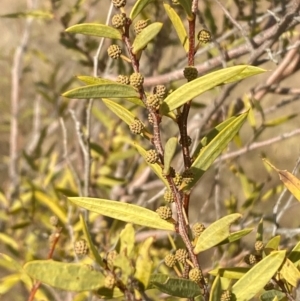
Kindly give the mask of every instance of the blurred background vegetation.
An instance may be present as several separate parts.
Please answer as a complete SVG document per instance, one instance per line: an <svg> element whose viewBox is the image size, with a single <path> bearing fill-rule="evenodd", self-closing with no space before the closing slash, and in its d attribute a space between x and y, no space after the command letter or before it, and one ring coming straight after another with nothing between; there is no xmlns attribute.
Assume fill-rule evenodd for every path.
<svg viewBox="0 0 300 301"><path fill-rule="evenodd" d="M119 74L131 74L131 67L123 62L109 60L106 50L111 42L107 38L99 48L100 39L65 33L65 29L73 24L93 22L106 23L111 13L110 2L103 0L70 1L1 0L1 15L0 66L1 70L0 91L1 116L0 125L0 252L10 255L22 264L30 259L46 259L49 246L48 240L53 229L49 222L51 215L57 215L64 229L54 259L73 261L72 245L79 235L78 210L68 204L64 196L75 196L84 194L84 159L78 134L87 134L86 118L87 100L66 100L60 94L80 84L76 75L95 75L93 59L99 49L99 62L96 74L101 77L114 78ZM229 117L247 108L252 108L249 120L226 153L203 178L192 194L190 216L192 223L198 221L209 223L227 212L240 212L245 215L239 227L255 225L262 216L266 221L266 232L270 237L274 228L273 211L283 190L277 175L264 166L261 158L266 157L279 168L292 171L299 157L300 112L299 65L300 67L298 18L280 31L278 25L293 8L293 1L219 1L208 0L200 2L197 29L208 29L212 34L212 42L201 47L196 55L196 65L200 75L228 66L250 63L265 68L266 73L230 86L222 86L197 98L193 105L189 123L189 132L194 142L199 140L209 129ZM162 201L162 183L154 177L136 152L123 137L133 138L126 126L105 109L100 100L94 100L89 135L92 160L90 182L88 189L89 196L114 199L154 208ZM155 84L164 84L171 90L184 83L182 69L187 63L187 59L160 1L153 1L139 17L165 23L163 29L155 41L148 46L141 60L141 72L146 76L146 85L150 92ZM300 205L286 193L278 210L281 214L276 231L286 238L298 238ZM0 300L25 300L29 289L17 277L8 279L12 272L0 259ZM102 251L108 251L120 226L115 222L113 228L106 228L112 222L90 214L91 233ZM162 124L163 139L178 134L167 119ZM250 237L235 248L232 254L237 254L253 244ZM47 294L53 297L48 300L68 300L53 290ZM181 169L182 162L179 154L174 168ZM281 241L286 245L294 243L291 239ZM174 5L179 14L184 15L179 6ZM134 1L128 1L128 12ZM267 36L272 29L277 35ZM143 112L139 112L141 118L147 118ZM270 46L265 42L274 39ZM240 155L233 152L243 150ZM167 247L163 239L159 242Z"/></svg>

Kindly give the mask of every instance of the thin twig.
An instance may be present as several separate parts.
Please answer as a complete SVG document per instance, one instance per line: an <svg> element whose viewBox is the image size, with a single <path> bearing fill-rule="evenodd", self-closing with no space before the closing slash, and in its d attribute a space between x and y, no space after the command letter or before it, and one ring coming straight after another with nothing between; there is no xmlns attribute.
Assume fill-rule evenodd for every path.
<svg viewBox="0 0 300 301"><path fill-rule="evenodd" d="M260 142L256 142L249 145L248 146L238 150L225 154L218 158L215 162L224 161L230 159L236 158L245 154L251 151L279 142L297 135L300 135L300 128L297 129L287 133L282 134L276 137L271 138Z"/></svg>
<svg viewBox="0 0 300 301"><path fill-rule="evenodd" d="M77 185L79 191L79 195L82 196L83 194L81 185L80 178L77 172L72 163L68 154L67 141L67 132L64 121L62 117L60 117L59 120L61 126L63 137L63 151L64 149L63 157L66 161L69 167Z"/></svg>
<svg viewBox="0 0 300 301"><path fill-rule="evenodd" d="M287 192L287 188L285 187L278 199L273 209L273 216L274 222L273 235L275 235L276 231L279 226L279 218L282 217L276 214L278 214L278 210L281 203L284 197ZM294 168L292 172L292 174L296 174L300 165L300 156L298 156L298 158ZM288 208L286 207L283 209L285 210Z"/></svg>
<svg viewBox="0 0 300 301"><path fill-rule="evenodd" d="M254 51L253 50L253 46L243 27L232 17L230 13L219 0L215 0L215 1L220 7L223 11L224 13L230 21L241 33L245 40L250 52Z"/></svg>
<svg viewBox="0 0 300 301"><path fill-rule="evenodd" d="M99 58L101 51L103 47L104 41L106 39L102 38L101 39L98 48L94 57L93 58L93 73L94 77L97 77L98 73L98 66ZM105 24L108 25L111 18L111 17L113 10L114 7L112 3L111 2L109 9L106 20Z"/></svg>
<svg viewBox="0 0 300 301"><path fill-rule="evenodd" d="M259 47L253 54L249 62L255 63L258 58L265 52L265 49L270 48L282 32L284 26L286 26L285 30L288 30L300 22L293 20L289 23L288 23L294 14L295 13L291 13L282 21L284 21L279 28L277 24L256 35L252 40ZM183 69L179 69L165 74L152 77L145 78L144 86L153 86L159 84L163 84L168 83L171 81L179 80L183 78ZM221 56L219 56L197 65L195 65L198 71L199 75L204 74L222 65L222 60ZM243 45L236 47L232 49L227 52L227 61L237 58L249 53L248 45L244 44ZM267 44L265 42L271 39L272 41Z"/></svg>
<svg viewBox="0 0 300 301"><path fill-rule="evenodd" d="M53 241L50 248L47 258L47 259L51 259L53 256L54 251L59 240L62 230L62 228L57 228L53 234ZM42 283L41 281L37 281L31 289L28 299L28 301L33 301L36 293Z"/></svg>
<svg viewBox="0 0 300 301"><path fill-rule="evenodd" d="M19 101L20 88L20 84L22 73L22 60L28 44L31 26L34 18L26 18L23 34L20 43L15 52L13 61L12 70L12 74L11 81L12 79L11 91L11 109L10 132L10 146L9 155L10 159L9 164L9 169L10 189L8 189L8 194L7 199L11 200L13 194L17 193L18 187L19 178L18 171L18 138L19 134L18 127ZM34 6L34 2L29 0L28 5L28 9L32 9Z"/></svg>

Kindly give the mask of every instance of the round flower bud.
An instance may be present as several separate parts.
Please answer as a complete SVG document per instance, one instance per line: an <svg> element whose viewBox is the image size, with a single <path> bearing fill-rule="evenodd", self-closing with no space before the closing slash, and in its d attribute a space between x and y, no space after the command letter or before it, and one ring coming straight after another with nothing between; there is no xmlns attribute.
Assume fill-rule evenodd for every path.
<svg viewBox="0 0 300 301"><path fill-rule="evenodd" d="M228 290L226 290L222 292L220 300L223 301L231 301L235 300L234 296L232 292Z"/></svg>
<svg viewBox="0 0 300 301"><path fill-rule="evenodd" d="M58 217L56 216L51 216L49 222L50 220L50 224L55 227L58 225L59 221Z"/></svg>
<svg viewBox="0 0 300 301"><path fill-rule="evenodd" d="M171 203L175 201L174 200L173 194L171 190L166 190L164 194L164 199L167 203Z"/></svg>
<svg viewBox="0 0 300 301"><path fill-rule="evenodd" d="M85 239L79 239L81 240L77 240L74 244L74 251L76 255L81 256L87 255L89 251L88 245Z"/></svg>
<svg viewBox="0 0 300 301"><path fill-rule="evenodd" d="M126 22L126 18L125 14L115 14L112 18L112 26L118 29L122 28L122 26L123 28Z"/></svg>
<svg viewBox="0 0 300 301"><path fill-rule="evenodd" d="M106 257L106 260L108 265L110 269L112 269L114 265L114 261L118 254L116 251L117 250L113 250L109 252L108 253Z"/></svg>
<svg viewBox="0 0 300 301"><path fill-rule="evenodd" d="M200 30L197 36L198 41L205 44L206 43L210 42L211 40L211 33L207 30L204 29Z"/></svg>
<svg viewBox="0 0 300 301"><path fill-rule="evenodd" d="M175 178L177 173L176 173L174 168L171 166L170 166L168 175L173 178ZM163 170L163 175L166 179L166 175L167 176L164 172Z"/></svg>
<svg viewBox="0 0 300 301"><path fill-rule="evenodd" d="M172 0L172 4L175 5L180 5L179 1L177 0Z"/></svg>
<svg viewBox="0 0 300 301"><path fill-rule="evenodd" d="M182 175L183 181L187 183L191 183L193 181L194 177L194 172L193 174L192 170L188 169L184 171Z"/></svg>
<svg viewBox="0 0 300 301"><path fill-rule="evenodd" d="M159 108L160 103L159 99L156 94L151 94L147 96L147 103L148 107L154 110L158 110Z"/></svg>
<svg viewBox="0 0 300 301"><path fill-rule="evenodd" d="M261 257L253 254L249 254L244 257L244 262L248 264L249 265L254 265L259 262L260 258Z"/></svg>
<svg viewBox="0 0 300 301"><path fill-rule="evenodd" d="M114 59L116 59L120 57L122 53L120 46L119 46L115 44L112 45L108 47L107 52L109 56L110 57Z"/></svg>
<svg viewBox="0 0 300 301"><path fill-rule="evenodd" d="M175 266L176 262L176 258L174 254L168 254L164 259L164 261L167 266L173 268L171 267Z"/></svg>
<svg viewBox="0 0 300 301"><path fill-rule="evenodd" d="M181 185L183 180L182 176L178 173L177 172L174 178L174 182L176 186L180 186Z"/></svg>
<svg viewBox="0 0 300 301"><path fill-rule="evenodd" d="M143 85L144 79L143 75L139 73L133 73L132 75L131 73L130 79L130 83L133 87L138 88L139 88Z"/></svg>
<svg viewBox="0 0 300 301"><path fill-rule="evenodd" d="M137 21L134 25L134 30L137 36L144 28L146 28L148 25L148 21L146 20L141 20Z"/></svg>
<svg viewBox="0 0 300 301"><path fill-rule="evenodd" d="M195 67L191 66L187 66L189 67L185 67L183 72L184 74L184 76L189 82L197 78L198 76L198 71Z"/></svg>
<svg viewBox="0 0 300 301"><path fill-rule="evenodd" d="M203 275L201 270L197 268L194 268L189 271L189 279L195 282L199 282L203 279Z"/></svg>
<svg viewBox="0 0 300 301"><path fill-rule="evenodd" d="M129 85L130 83L129 77L125 75L118 75L117 80L116 78L116 82L121 83L119 84Z"/></svg>
<svg viewBox="0 0 300 301"><path fill-rule="evenodd" d="M158 160L159 158L157 153L156 150L149 150L148 152L147 150L146 158L146 162L151 164L155 164Z"/></svg>
<svg viewBox="0 0 300 301"><path fill-rule="evenodd" d="M205 228L204 224L200 223L195 223L192 227L192 232L194 236L195 237L199 237L205 229Z"/></svg>
<svg viewBox="0 0 300 301"><path fill-rule="evenodd" d="M162 206L157 209L156 208L156 213L158 214L161 219L166 220L171 219L172 217L172 212L171 208L170 208L166 206Z"/></svg>
<svg viewBox="0 0 300 301"><path fill-rule="evenodd" d="M119 8L124 7L126 4L126 0L112 0L112 5L113 3L114 7Z"/></svg>
<svg viewBox="0 0 300 301"><path fill-rule="evenodd" d="M188 259L189 256L187 250L183 249L178 249L177 251L176 249L175 256L178 262L183 263L185 263L186 259Z"/></svg>
<svg viewBox="0 0 300 301"><path fill-rule="evenodd" d="M156 94L159 99L162 100L163 100L166 95L167 91L165 86L163 85L159 85L155 86L154 90L154 94Z"/></svg>
<svg viewBox="0 0 300 301"><path fill-rule="evenodd" d="M109 289L113 289L113 288L115 284L115 279L113 275L110 274L106 276L104 282L104 286Z"/></svg>
<svg viewBox="0 0 300 301"><path fill-rule="evenodd" d="M135 119L133 123L129 125L130 131L134 134L141 134L143 129L144 129L144 125L139 119Z"/></svg>
<svg viewBox="0 0 300 301"><path fill-rule="evenodd" d="M263 250L264 249L264 245L262 241L256 241L255 244L255 250L259 252Z"/></svg>

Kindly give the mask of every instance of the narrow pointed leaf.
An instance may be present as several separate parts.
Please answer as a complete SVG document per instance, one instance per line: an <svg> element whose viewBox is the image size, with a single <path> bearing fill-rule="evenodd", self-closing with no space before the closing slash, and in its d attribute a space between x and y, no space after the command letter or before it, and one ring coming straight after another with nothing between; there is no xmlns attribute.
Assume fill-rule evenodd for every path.
<svg viewBox="0 0 300 301"><path fill-rule="evenodd" d="M35 10L31 10L33 11L21 12L12 13L10 14L0 15L1 18L28 18L45 19L53 19L53 14L49 12L45 11Z"/></svg>
<svg viewBox="0 0 300 301"><path fill-rule="evenodd" d="M224 217L211 224L208 228L205 229L197 241L196 245L194 249L194 253L197 254L203 251L213 247L217 245L221 242L226 239L230 236L230 225L235 221L241 217L242 215L238 213L236 213Z"/></svg>
<svg viewBox="0 0 300 301"><path fill-rule="evenodd" d="M174 225L160 218L157 213L153 211L136 205L115 201L104 199L91 198L77 197L67 198L74 204L96 213L126 222L157 229L168 230L174 231Z"/></svg>
<svg viewBox="0 0 300 301"><path fill-rule="evenodd" d="M122 36L119 30L118 30L114 28L103 24L89 23L83 23L85 24L80 24L74 25L66 29L67 32L77 33L81 34L108 38L113 39L122 40Z"/></svg>
<svg viewBox="0 0 300 301"><path fill-rule="evenodd" d="M232 288L232 293L235 294L236 301L244 301L251 300L269 281L274 275L277 271L283 262L285 258L286 251L274 251L269 255L264 258L247 272L244 276L235 283Z"/></svg>
<svg viewBox="0 0 300 301"><path fill-rule="evenodd" d="M217 136L220 132L222 130L228 125L236 119L238 117L234 116L236 117L231 117L227 119L221 123L211 130L209 132L206 136L202 138L194 152L193 157L196 158L202 148L206 146L211 142L213 138Z"/></svg>
<svg viewBox="0 0 300 301"><path fill-rule="evenodd" d="M194 175L194 180L189 184L184 183L181 189L185 191L189 191L208 169L212 165L214 161L222 152L226 148L228 144L234 137L236 135L247 118L248 112L242 114L236 118L224 128L212 139L208 145L202 148L199 154L192 164L191 169Z"/></svg>
<svg viewBox="0 0 300 301"><path fill-rule="evenodd" d="M121 232L119 236L119 239L115 249L118 253L126 254L126 256L130 256L131 253L134 247L135 241L135 233L133 225L130 223L129 222Z"/></svg>
<svg viewBox="0 0 300 301"><path fill-rule="evenodd" d="M297 287L299 283L300 279L300 273L296 266L287 258L286 258L280 270L280 273L281 277L291 285L294 287Z"/></svg>
<svg viewBox="0 0 300 301"><path fill-rule="evenodd" d="M78 79L88 85L103 84L114 84L117 82L108 79L95 77L89 76L77 76ZM125 99L132 103L140 106L145 107L145 106L139 97L131 97Z"/></svg>
<svg viewBox="0 0 300 301"><path fill-rule="evenodd" d="M54 287L70 291L88 291L96 289L104 286L104 282L105 278L103 274L95 270L91 270L87 265L82 264L66 263L49 260L35 260L37 261L32 261L25 264L24 269L31 277L42 282Z"/></svg>
<svg viewBox="0 0 300 301"><path fill-rule="evenodd" d="M186 279L178 278L173 278L163 274L153 274L150 279L150 283L148 289L153 288L157 288L161 291L170 295L185 298L192 298L201 295L201 290L199 286L194 282L190 280Z"/></svg>
<svg viewBox="0 0 300 301"><path fill-rule="evenodd" d="M241 230L230 234L228 238L220 243L220 245L232 242L238 240L247 235L253 231L253 228L246 228Z"/></svg>
<svg viewBox="0 0 300 301"><path fill-rule="evenodd" d="M156 164L151 164L146 161L147 151L142 147L136 143L134 143L134 145L140 154L145 160L145 161L147 164L158 177L162 180L166 187L169 187L169 185L165 177L163 176L162 169L159 164L155 163Z"/></svg>
<svg viewBox="0 0 300 301"><path fill-rule="evenodd" d="M142 30L136 37L132 45L132 52L135 54L140 50L144 49L150 41L156 37L156 36L160 31L163 25L162 23L156 22L151 24Z"/></svg>
<svg viewBox="0 0 300 301"><path fill-rule="evenodd" d="M129 125L133 123L135 119L135 116L128 110L126 108L111 100L106 98L103 98L102 100L105 105L115 114L122 120L127 124Z"/></svg>
<svg viewBox="0 0 300 301"><path fill-rule="evenodd" d="M187 33L185 28L181 20L181 19L173 8L168 4L165 3L163 4L166 12L173 25L174 29L175 29L179 39L184 48L187 53L189 49L189 43Z"/></svg>
<svg viewBox="0 0 300 301"><path fill-rule="evenodd" d="M220 278L221 277L217 276L214 281L211 288L210 294L209 301L217 301L221 300L221 296L222 290Z"/></svg>
<svg viewBox="0 0 300 301"><path fill-rule="evenodd" d="M259 223L257 227L256 241L263 241L263 218L262 218Z"/></svg>
<svg viewBox="0 0 300 301"><path fill-rule="evenodd" d="M104 97L109 98L121 98L134 97L138 97L137 91L132 87L130 86L114 83L103 83L105 84L88 85L88 86L76 88L68 91L62 94L64 97L71 98L85 99L94 98L100 98Z"/></svg>
<svg viewBox="0 0 300 301"><path fill-rule="evenodd" d="M144 287L145 288L148 286L151 275L152 267L153 263L150 256L149 255L149 250L154 240L154 238L152 237L148 237L143 243L139 250L137 259L136 261L134 278L138 280Z"/></svg>
<svg viewBox="0 0 300 301"><path fill-rule="evenodd" d="M153 2L153 0L137 0L134 5L130 13L129 18L132 20L134 20L138 15L149 3Z"/></svg>
<svg viewBox="0 0 300 301"><path fill-rule="evenodd" d="M294 263L295 266L298 266L300 259L300 242L298 242L292 250L288 257L291 262Z"/></svg>
<svg viewBox="0 0 300 301"><path fill-rule="evenodd" d="M194 98L199 95L219 85L224 83L230 79L233 81L239 80L254 75L259 74L264 72L264 70L260 68L251 66L241 65L227 68L210 73L183 85L170 94L164 101L161 106L160 110L163 115L167 114L168 112L176 109Z"/></svg>
<svg viewBox="0 0 300 301"><path fill-rule="evenodd" d="M245 267L236 267L232 268L217 268L213 270L210 271L209 274L216 276L218 275L223 278L232 279L239 279L245 275L250 269L251 268Z"/></svg>
<svg viewBox="0 0 300 301"><path fill-rule="evenodd" d="M0 254L0 266L10 271L17 272L21 272L22 270L22 266L16 260L9 256L5 254L1 253Z"/></svg>
<svg viewBox="0 0 300 301"><path fill-rule="evenodd" d="M169 174L170 166L171 166L171 162L175 154L178 143L178 139L175 137L171 137L166 143L165 147L164 158L164 174L167 175Z"/></svg>
<svg viewBox="0 0 300 301"><path fill-rule="evenodd" d="M84 234L89 247L90 252L89 252L91 257L101 266L104 267L104 263L96 248L93 243L89 232L85 221L84 220L81 214L80 215L80 221L82 226L83 232Z"/></svg>
<svg viewBox="0 0 300 301"><path fill-rule="evenodd" d="M187 15L189 18L193 18L194 17L192 13L191 6L192 2L188 0L178 0L178 1L185 11Z"/></svg>
<svg viewBox="0 0 300 301"><path fill-rule="evenodd" d="M112 80L107 79L99 77L87 76L77 76L78 79L88 85L103 84L115 84L116 82Z"/></svg>
<svg viewBox="0 0 300 301"><path fill-rule="evenodd" d="M265 244L265 249L278 250L279 245L280 243L280 239L281 239L280 235L278 235L273 237L267 242L266 246Z"/></svg>
<svg viewBox="0 0 300 301"><path fill-rule="evenodd" d="M278 169L273 165L265 159L263 159L266 163L274 169L278 174L280 179L288 190L292 193L295 198L300 202L300 180L291 173L286 170L280 170Z"/></svg>
<svg viewBox="0 0 300 301"><path fill-rule="evenodd" d="M105 105L115 114L122 120L127 124L130 126L135 120L136 118L132 113L123 106L122 106L115 102L109 99L105 98L102 99L102 100ZM141 133L141 135L147 138L148 137L151 135L147 130L148 129L144 128Z"/></svg>

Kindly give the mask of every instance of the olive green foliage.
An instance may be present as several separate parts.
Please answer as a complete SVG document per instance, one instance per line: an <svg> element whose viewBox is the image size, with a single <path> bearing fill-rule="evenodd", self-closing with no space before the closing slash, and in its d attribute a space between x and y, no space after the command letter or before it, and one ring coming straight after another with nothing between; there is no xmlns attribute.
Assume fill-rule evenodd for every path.
<svg viewBox="0 0 300 301"><path fill-rule="evenodd" d="M0 287L0 296L7 300L167 300L245 301L259 298L264 301L279 300L296 300L300 277L300 242L276 231L280 230L277 217L279 201L274 206L274 201L283 197L283 187L300 202L300 180L293 173L277 168L264 157L257 172L263 170L269 179L277 173L281 181L266 186L261 178L254 179L246 173L250 163L232 160L225 152L234 148L249 152L260 136L270 128L280 128L295 117L299 112L270 119L266 118L266 109L253 94L259 95L259 89L250 94L242 84L248 81L262 82L267 70L258 59L262 54L254 43L259 43L260 19L268 8L252 6L243 1L235 1L228 7L223 6L217 18L213 3L182 0L166 3L148 0L139 0L128 3L124 0L112 0L114 21L101 15L98 8L109 10L101 1L71 1L67 7L60 1L51 0L43 9L6 13L3 18L39 20L43 26L50 20L56 20L62 27L59 42L67 54L65 60L51 65L49 79L40 78L31 89L45 104L43 113L32 113L40 123L35 130L36 142L19 153L11 172L0 193ZM293 36L298 34L297 18L291 18L277 35L285 54ZM250 57L238 63L230 60L229 50L243 44ZM194 116L202 117L201 133L194 134L188 130ZM220 40L218 36L229 34L232 24L239 29L240 38ZM76 79L73 72L58 76L60 68L67 68L68 60L75 61ZM220 100L214 108L204 99L225 94L226 106ZM240 108L229 91L235 86L239 87ZM179 59L163 52L172 46L183 56ZM285 17L282 5L274 1L269 11L278 10ZM264 213L266 203L273 210L275 221ZM214 191L215 203L209 195L207 203L203 202L208 190ZM250 25L248 35L236 22ZM197 53L204 49L207 56L197 61ZM265 93L278 88L271 85L271 79ZM170 73L167 81L158 74ZM276 40L264 47L270 51ZM215 180L209 181L211 173L215 171ZM296 17L300 4L294 7ZM27 120L25 112L20 124ZM217 68L216 60L224 67ZM171 73L180 70L180 75ZM229 11L237 17L235 21Z"/></svg>

